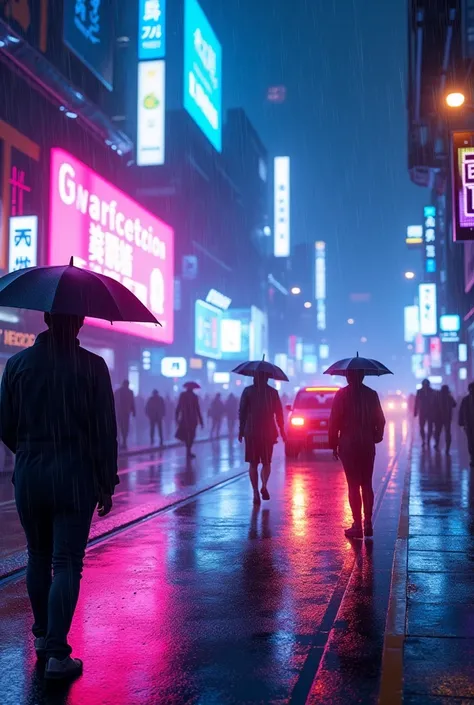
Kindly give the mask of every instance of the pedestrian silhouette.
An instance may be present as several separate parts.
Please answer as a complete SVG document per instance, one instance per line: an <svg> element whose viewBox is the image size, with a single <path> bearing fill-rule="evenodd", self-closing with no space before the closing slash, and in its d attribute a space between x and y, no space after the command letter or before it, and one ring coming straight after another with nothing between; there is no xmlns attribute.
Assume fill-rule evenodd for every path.
<svg viewBox="0 0 474 705"><path fill-rule="evenodd" d="M185 391L181 393L178 402L176 409L176 422L178 427L176 433L176 438L185 444L186 448L187 458L192 458L196 456L192 451L192 447L195 439L197 427L199 423L203 429L204 425L200 408L199 400L193 389L193 383L187 383L185 386Z"/></svg>
<svg viewBox="0 0 474 705"><path fill-rule="evenodd" d="M239 443L245 438L245 462L249 463L249 476L253 491L253 504L260 504L260 494L263 500L270 500L267 484L271 473L271 465L274 446L278 439L278 428L284 442L286 438L282 405L277 389L268 385L269 375L258 371L254 376L254 383L244 389L241 397L239 411ZM262 463L261 480L261 490L259 495L258 478L258 465Z"/></svg>
<svg viewBox="0 0 474 705"><path fill-rule="evenodd" d="M165 401L156 389L154 389L146 404L145 411L150 423L150 444L154 446L155 430L157 427L161 446L163 446L163 422L166 412Z"/></svg>
<svg viewBox="0 0 474 705"><path fill-rule="evenodd" d="M210 438L217 438L220 436L222 421L225 411L224 403L222 401L220 393L217 393L211 403L208 410L207 414L211 421L211 425Z"/></svg>
<svg viewBox="0 0 474 705"><path fill-rule="evenodd" d="M115 393L115 402L117 417L119 431L121 440L120 445L121 449L126 449L127 447L130 424L130 415L136 416L135 401L133 392L129 387L129 380L124 380L120 388Z"/></svg>
<svg viewBox="0 0 474 705"><path fill-rule="evenodd" d="M348 538L360 539L373 536L372 517L374 497L372 484L375 456L375 445L383 440L385 420L378 395L375 391L363 384L364 376L363 372L356 370L349 370L346 375L348 385L337 392L332 407L329 423L329 440L335 459L341 458L347 480L349 501L353 517L353 525L344 531ZM362 504L364 511L364 527L362 527Z"/></svg>
<svg viewBox="0 0 474 705"><path fill-rule="evenodd" d="M464 430L466 434L470 459L470 466L474 468L474 384L472 381L468 388L469 394L462 399L459 412L459 424Z"/></svg>
<svg viewBox="0 0 474 705"><path fill-rule="evenodd" d="M112 507L112 496L117 482L117 432L113 393L108 369L103 359L80 347L77 336L83 324L83 318L45 313L44 318L49 330L38 335L34 345L8 359L2 380L0 400L0 424L2 441L16 455L13 479L17 510L27 539L28 559L26 582L34 618L33 632L37 657L46 659L45 677L55 679L75 677L82 672L82 661L72 657L67 639L78 597L84 556L94 509L97 504L100 517L108 514Z"/></svg>
<svg viewBox="0 0 474 705"><path fill-rule="evenodd" d="M435 449L439 450L441 434L444 428L446 447L446 454L449 454L452 440L451 430L453 410L457 405L451 393L448 385L443 385L440 392L436 396L435 423Z"/></svg>
<svg viewBox="0 0 474 705"><path fill-rule="evenodd" d="M228 397L225 403L225 414L227 419L228 431L230 438L234 438L235 431L235 427L238 417L238 401L236 396L231 393Z"/></svg>
<svg viewBox="0 0 474 705"><path fill-rule="evenodd" d="M419 425L423 448L425 447L426 439L429 448L433 434L436 415L436 393L431 387L429 380L425 379L422 383L422 387L417 392L415 403L414 416L419 418Z"/></svg>

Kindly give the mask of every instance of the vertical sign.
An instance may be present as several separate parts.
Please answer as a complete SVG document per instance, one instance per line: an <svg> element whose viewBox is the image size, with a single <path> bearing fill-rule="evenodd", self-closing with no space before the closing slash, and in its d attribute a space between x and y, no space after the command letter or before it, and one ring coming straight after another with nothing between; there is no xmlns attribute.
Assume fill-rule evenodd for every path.
<svg viewBox="0 0 474 705"><path fill-rule="evenodd" d="M427 284L419 284L419 291L420 325L420 333L424 336L436 336L438 327L437 322L437 301L436 284L432 283Z"/></svg>
<svg viewBox="0 0 474 705"><path fill-rule="evenodd" d="M317 304L317 329L322 331L326 329L326 246L325 242L319 241L315 243L315 297Z"/></svg>
<svg viewBox="0 0 474 705"><path fill-rule="evenodd" d="M138 104L137 127L137 166L163 165L165 160L165 62L161 60L140 62L138 66Z"/></svg>
<svg viewBox="0 0 474 705"><path fill-rule="evenodd" d="M419 306L413 305L405 307L404 312L404 339L406 343L413 343L416 337L420 331Z"/></svg>
<svg viewBox="0 0 474 705"><path fill-rule="evenodd" d="M423 227L424 241L425 265L425 272L429 281L434 281L437 269L436 254L436 210L435 206L426 206L424 209L424 223Z"/></svg>
<svg viewBox="0 0 474 705"><path fill-rule="evenodd" d="M430 339L430 351L431 369L440 369L442 366L441 341L439 337L434 337Z"/></svg>
<svg viewBox="0 0 474 705"><path fill-rule="evenodd" d="M274 257L288 257L290 254L290 161L289 157L277 157L274 161Z"/></svg>
<svg viewBox="0 0 474 705"><path fill-rule="evenodd" d="M470 59L474 58L474 0L462 0L461 19L462 41L463 59Z"/></svg>
<svg viewBox="0 0 474 705"><path fill-rule="evenodd" d="M139 0L139 25L138 48L138 57L139 61L146 60L164 59L166 50L166 26L165 22L166 4L166 0Z"/></svg>
<svg viewBox="0 0 474 705"><path fill-rule="evenodd" d="M455 132L452 138L452 156L453 216L453 241L465 241L474 240L474 132Z"/></svg>
<svg viewBox="0 0 474 705"><path fill-rule="evenodd" d="M9 272L11 272L32 267L37 265L38 222L38 216L15 216L9 218Z"/></svg>

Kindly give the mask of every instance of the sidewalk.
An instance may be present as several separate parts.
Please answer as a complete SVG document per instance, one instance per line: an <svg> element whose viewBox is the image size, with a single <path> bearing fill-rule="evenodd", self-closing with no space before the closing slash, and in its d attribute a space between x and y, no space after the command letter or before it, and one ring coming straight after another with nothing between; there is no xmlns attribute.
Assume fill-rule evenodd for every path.
<svg viewBox="0 0 474 705"><path fill-rule="evenodd" d="M441 705L474 702L474 619L473 606L474 584L474 480L465 448L465 439L460 435L451 456L421 450L418 438L414 443L406 479L393 568L390 603L386 628L380 705Z"/></svg>

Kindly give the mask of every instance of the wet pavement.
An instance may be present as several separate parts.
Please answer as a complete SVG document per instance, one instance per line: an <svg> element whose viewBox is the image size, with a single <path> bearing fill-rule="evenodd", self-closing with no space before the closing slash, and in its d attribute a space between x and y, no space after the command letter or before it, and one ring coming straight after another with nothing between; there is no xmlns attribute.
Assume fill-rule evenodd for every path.
<svg viewBox="0 0 474 705"><path fill-rule="evenodd" d="M389 423L385 442L378 452L374 482L377 492L374 542L348 542L341 529L351 521L343 472L327 453L286 464L281 449L276 452L270 490L273 498L254 510L246 476L220 485L93 545L88 550L79 603L70 637L75 654L85 659L85 675L68 689L48 691L35 664L30 634L31 618L23 579L5 581L0 590L0 689L2 705L132 705L330 703L377 703L385 617L406 460L406 424L399 428ZM222 457L216 460L217 473L228 460L221 442Z"/></svg>

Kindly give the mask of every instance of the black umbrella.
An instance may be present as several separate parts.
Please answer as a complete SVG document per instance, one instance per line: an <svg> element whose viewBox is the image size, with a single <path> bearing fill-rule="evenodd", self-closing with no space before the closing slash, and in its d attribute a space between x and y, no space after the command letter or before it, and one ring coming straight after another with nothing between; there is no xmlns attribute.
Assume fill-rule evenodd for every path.
<svg viewBox="0 0 474 705"><path fill-rule="evenodd" d="M393 374L388 368L381 363L372 359L359 357L358 352L356 357L349 358L338 361L329 367L324 373L325 374L333 376L345 376L347 372L353 370L362 372L366 376L380 376L389 374Z"/></svg>
<svg viewBox="0 0 474 705"><path fill-rule="evenodd" d="M201 386L197 383L193 381L189 382L184 383L183 387L188 390L194 390L201 389Z"/></svg>
<svg viewBox="0 0 474 705"><path fill-rule="evenodd" d="M232 372L245 376L253 377L255 374L264 373L274 380L283 381L289 381L289 380L285 373L277 366L264 360L258 361L250 361L242 363L235 368Z"/></svg>
<svg viewBox="0 0 474 705"><path fill-rule="evenodd" d="M111 321L144 322L161 325L155 317L133 293L119 282L107 276L88 270L74 267L72 257L68 266L35 267L14 271L0 278L0 306L42 311L54 314L72 315L96 318Z"/></svg>

